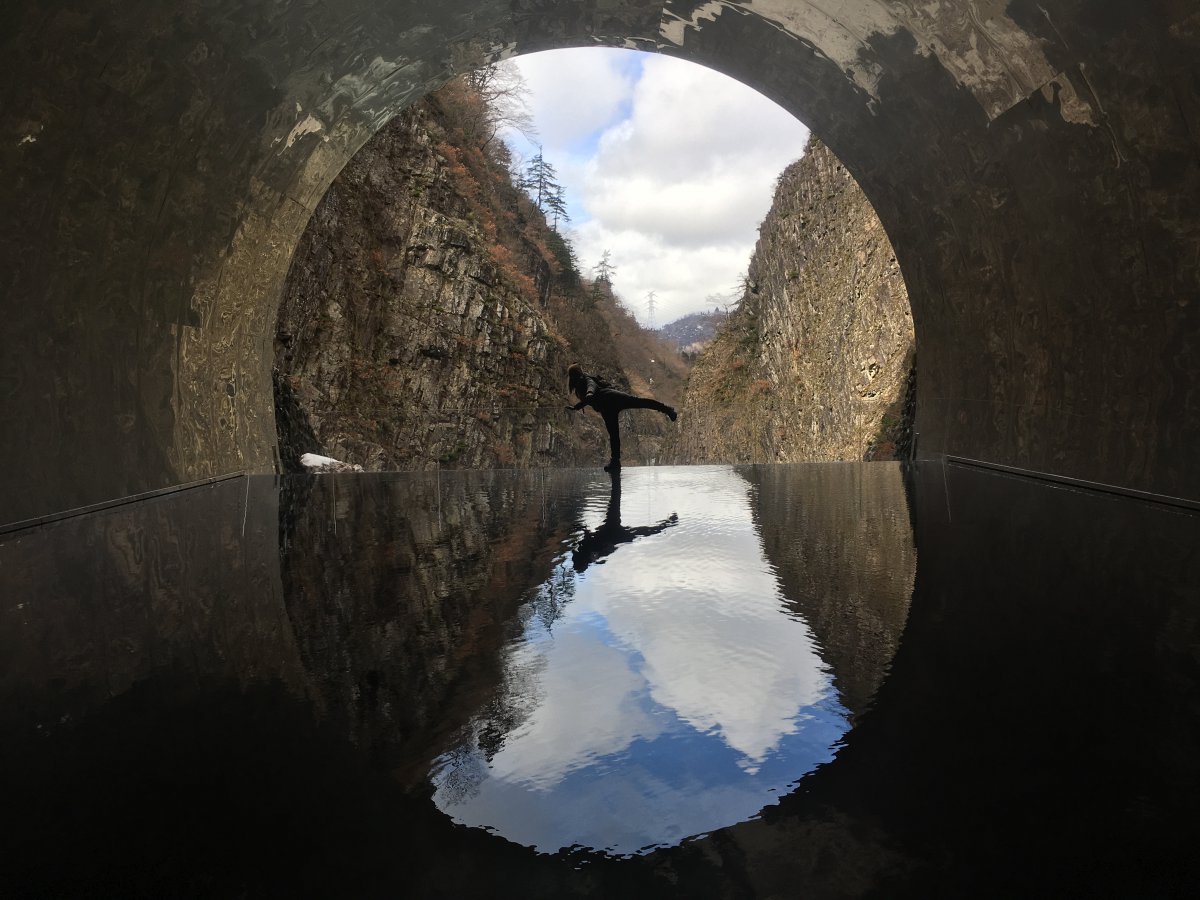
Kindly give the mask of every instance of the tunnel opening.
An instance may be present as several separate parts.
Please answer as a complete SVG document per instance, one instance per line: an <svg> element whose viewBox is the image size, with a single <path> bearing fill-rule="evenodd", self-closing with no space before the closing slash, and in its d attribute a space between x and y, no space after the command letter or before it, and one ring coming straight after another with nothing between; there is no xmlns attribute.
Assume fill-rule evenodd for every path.
<svg viewBox="0 0 1200 900"><path fill-rule="evenodd" d="M492 895L500 882L523 896L780 896L808 890L862 896L1196 893L1197 532L1194 505L1146 500L1198 497L1200 297L1200 16L1186 4L1084 0L911 7L879 0L665 2L555 0L229 4L69 1L7 8L0 60L10 90L0 111L0 256L6 263L0 397L4 413L0 556L4 769L16 836L0 867L5 882L41 894L258 893ZM279 290L305 222L343 164L395 113L447 79L453 46L480 39L498 55L582 44L641 46L707 63L802 111L870 196L903 264L921 344L920 447L889 518L853 479L900 475L896 466L810 467L808 478L846 477L837 526L815 542L813 491L784 492L785 467L762 467L745 495L765 523L766 572L806 589L815 563L831 562L864 597L881 596L864 577L916 570L909 607L886 609L890 631L864 615L823 626L829 648L850 665L843 689L864 697L881 669L854 671L855 661L878 659L888 677L839 757L755 819L633 861L541 855L431 816L430 796L402 794L385 762L423 716L441 729L470 715L447 687L487 700L512 620L523 587L541 584L564 539L608 525L604 481L546 482L533 472L276 479L276 467L269 350ZM633 546L689 531L626 493L627 528L665 526ZM901 540L882 553L881 524L916 542ZM650 557L647 582L670 575ZM1088 491L1097 482L1142 493ZM1019 477L1032 469L1069 482Z"/></svg>
<svg viewBox="0 0 1200 900"><path fill-rule="evenodd" d="M843 164L788 113L737 82L681 60L629 50L585 48L529 55L475 69L414 104L380 130L349 162L314 212L289 269L277 324L273 375L280 454L285 471L302 471L301 456L328 468L330 457L365 470L589 464L588 446L606 443L593 417L564 415L565 367L575 361L627 391L657 397L685 412L674 429L652 419L626 419L626 463L907 459L911 446L915 342L904 280L878 217ZM653 326L685 316L703 341L682 330L673 347ZM476 47L461 56L477 67L485 54Z"/></svg>
<svg viewBox="0 0 1200 900"><path fill-rule="evenodd" d="M43 18L28 4L13 13L8 72L21 91L3 113L14 188L5 198L4 244L13 272L3 378L5 402L24 432L9 435L4 453L21 476L5 481L5 518L12 522L227 474L274 469L276 444L267 351L279 292L295 245L315 205L352 154L398 110L446 80L452 47L479 41L498 55L577 45L642 47L702 62L751 86L803 117L858 179L892 238L910 290L922 358L919 455L953 455L1181 497L1200 495L1188 452L1200 429L1189 371L1195 369L1197 204L1195 22L1177 7L1126 9L1113 2L1067 2L1051 11L1021 1L977 16L909 11L873 0L848 0L828 8L782 2L583 5L571 2L521 3L511 10L466 0L419 12L361 0L342 15L286 3L257 20L250 11L224 19L203 8L138 15L114 4Z"/></svg>

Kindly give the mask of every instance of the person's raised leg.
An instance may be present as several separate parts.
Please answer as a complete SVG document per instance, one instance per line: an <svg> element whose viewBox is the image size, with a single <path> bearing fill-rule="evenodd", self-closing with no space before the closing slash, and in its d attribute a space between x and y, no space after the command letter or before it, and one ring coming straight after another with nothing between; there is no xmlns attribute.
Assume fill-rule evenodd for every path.
<svg viewBox="0 0 1200 900"><path fill-rule="evenodd" d="M667 416L672 421L677 420L677 413L674 408L655 399L639 397L631 395L622 395L623 408L643 408L652 409L660 412Z"/></svg>

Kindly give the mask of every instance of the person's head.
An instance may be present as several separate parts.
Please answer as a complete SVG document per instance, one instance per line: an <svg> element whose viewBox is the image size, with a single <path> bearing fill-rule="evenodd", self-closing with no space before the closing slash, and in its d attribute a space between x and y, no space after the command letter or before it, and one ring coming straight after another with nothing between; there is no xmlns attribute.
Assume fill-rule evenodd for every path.
<svg viewBox="0 0 1200 900"><path fill-rule="evenodd" d="M574 392L579 399L583 399L584 394L586 390L585 377L581 366L577 363L569 366L567 371L569 391Z"/></svg>

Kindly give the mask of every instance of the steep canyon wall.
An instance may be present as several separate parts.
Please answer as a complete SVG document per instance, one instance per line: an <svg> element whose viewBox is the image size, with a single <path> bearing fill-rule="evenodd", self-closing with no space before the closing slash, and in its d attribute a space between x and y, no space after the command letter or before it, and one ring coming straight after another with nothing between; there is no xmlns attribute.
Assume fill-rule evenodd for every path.
<svg viewBox="0 0 1200 900"><path fill-rule="evenodd" d="M678 462L792 462L892 458L907 453L915 386L915 341L907 293L893 250L874 210L848 172L827 148L813 139L802 158L782 173L772 207L762 225L740 305L709 349L700 357L689 381L675 456Z"/></svg>
<svg viewBox="0 0 1200 900"><path fill-rule="evenodd" d="M606 292L599 301L570 273L564 273L547 246L555 239L540 213L480 147L465 143L435 95L396 117L350 161L317 207L294 255L278 317L274 373L280 453L284 469L297 470L299 455L314 451L374 470L582 465L599 461L608 447L598 415L566 413L566 366L575 361L632 390L681 388L684 366L645 373L631 359L666 359L668 352L641 352L639 341L651 340ZM630 462L658 459L668 426L647 418L625 434Z"/></svg>

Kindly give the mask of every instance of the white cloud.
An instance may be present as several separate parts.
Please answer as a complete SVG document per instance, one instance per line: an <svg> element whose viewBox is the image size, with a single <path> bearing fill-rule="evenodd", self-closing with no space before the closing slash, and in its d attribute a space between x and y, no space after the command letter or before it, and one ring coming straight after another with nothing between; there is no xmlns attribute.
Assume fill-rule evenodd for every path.
<svg viewBox="0 0 1200 900"><path fill-rule="evenodd" d="M601 221L593 220L575 231L577 253L585 266L593 265L608 248L619 269L613 282L630 308L643 307L647 291L656 291L657 323L663 324L689 312L712 308L705 298L711 293L728 293L733 290L740 274L745 271L754 244L731 243L723 246L707 247L675 241L635 229L606 227Z"/></svg>
<svg viewBox="0 0 1200 900"><path fill-rule="evenodd" d="M728 77L697 65L669 57L647 56L633 98L630 118L620 127L608 130L602 143L601 166L612 166L613 175L631 167L664 181L703 179L743 163L773 166L767 177L772 179L785 164L800 156L808 131L789 114L758 93Z"/></svg>
<svg viewBox="0 0 1200 900"><path fill-rule="evenodd" d="M753 234L760 218L761 197L756 196L759 180L751 174L733 171L708 183L694 180L661 183L639 173L625 179L612 179L607 189L590 198L589 209L594 219L609 233L633 232L659 238L667 245L691 249L744 245L748 234Z"/></svg>
<svg viewBox="0 0 1200 900"><path fill-rule="evenodd" d="M624 113L636 84L636 71L630 66L622 51L604 52L572 50L552 50L520 57L515 60L530 92L530 106L538 127L538 139L550 155L560 156L569 152L576 144L609 127Z"/></svg>
<svg viewBox="0 0 1200 900"><path fill-rule="evenodd" d="M548 157L557 167L580 225L574 234L578 255L586 271L608 249L618 270L613 284L628 306L645 321L645 297L655 291L659 325L690 312L711 308L708 295L731 293L750 261L759 223L768 211L776 178L784 166L800 156L809 131L780 107L734 80L696 65L668 57L617 50L558 50L517 60L536 99L533 105Z"/></svg>

